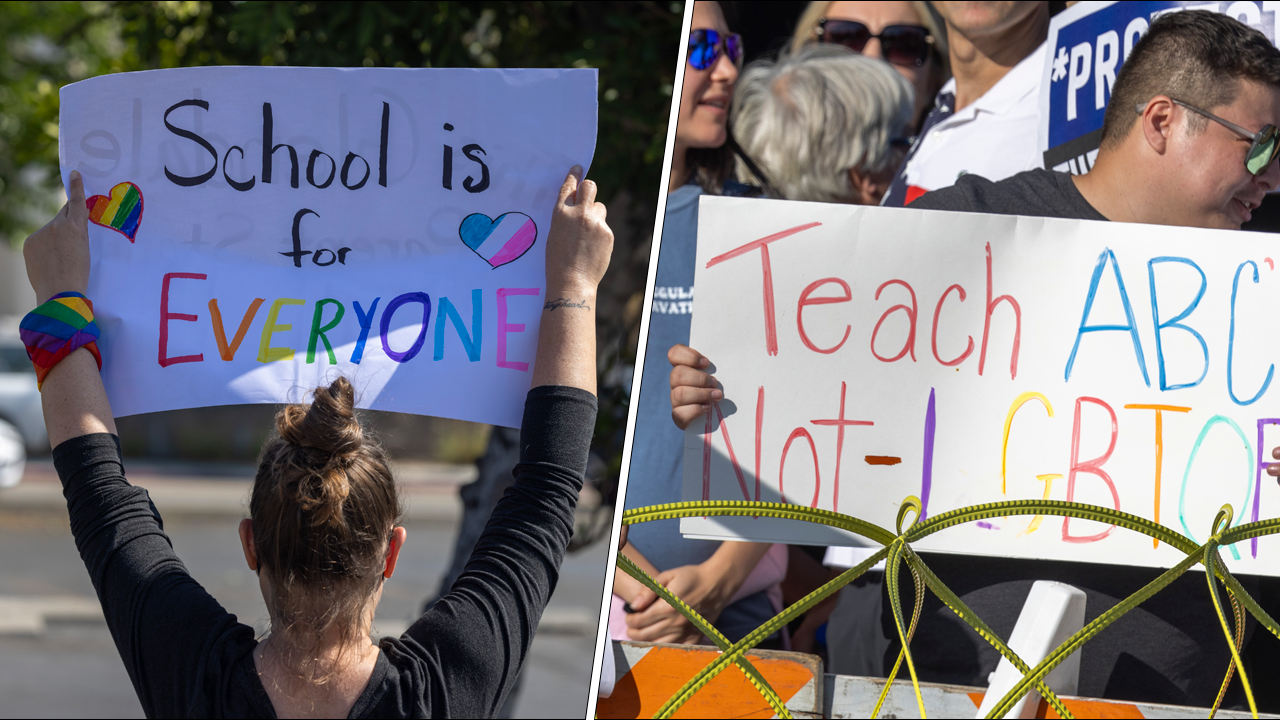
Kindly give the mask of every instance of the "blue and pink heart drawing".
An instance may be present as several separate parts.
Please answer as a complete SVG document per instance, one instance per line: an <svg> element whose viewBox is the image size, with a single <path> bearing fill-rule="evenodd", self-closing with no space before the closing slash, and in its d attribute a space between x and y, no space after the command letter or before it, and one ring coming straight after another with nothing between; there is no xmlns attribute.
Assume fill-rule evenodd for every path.
<svg viewBox="0 0 1280 720"><path fill-rule="evenodd" d="M532 218L521 212L507 212L493 219L482 213L473 213L464 218L459 228L459 235L464 244L495 269L519 259L534 245L537 238L537 227Z"/></svg>

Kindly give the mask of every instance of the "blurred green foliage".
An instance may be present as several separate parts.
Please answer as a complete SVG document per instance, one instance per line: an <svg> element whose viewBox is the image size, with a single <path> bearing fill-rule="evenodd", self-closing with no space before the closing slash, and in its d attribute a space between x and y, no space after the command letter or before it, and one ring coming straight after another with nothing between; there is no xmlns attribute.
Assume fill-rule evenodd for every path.
<svg viewBox="0 0 1280 720"><path fill-rule="evenodd" d="M15 243L50 216L61 195L57 161L58 90L64 84L108 72L210 65L263 65L401 67L593 67L599 69L599 132L591 176L599 184L616 237L614 261L601 288L599 341L602 378L599 449L611 471L619 466L626 407L628 367L633 360L655 210L683 9L683 2L225 2L9 2L0 3L0 236Z"/></svg>
<svg viewBox="0 0 1280 720"><path fill-rule="evenodd" d="M119 34L120 21L110 17L104 3L0 2L0 241L18 242L24 235L45 222L57 208L60 182L57 170L58 92L62 85L99 74L127 69L117 60L125 50Z"/></svg>

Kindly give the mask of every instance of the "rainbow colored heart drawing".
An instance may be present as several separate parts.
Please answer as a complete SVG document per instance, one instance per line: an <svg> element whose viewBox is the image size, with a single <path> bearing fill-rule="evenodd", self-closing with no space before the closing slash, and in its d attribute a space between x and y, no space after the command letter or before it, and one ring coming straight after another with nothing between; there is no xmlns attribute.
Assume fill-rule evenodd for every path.
<svg viewBox="0 0 1280 720"><path fill-rule="evenodd" d="M464 244L496 269L519 258L533 246L537 238L537 226L530 217L521 212L507 212L493 219L482 213L474 213L465 217L459 228L459 234Z"/></svg>
<svg viewBox="0 0 1280 720"><path fill-rule="evenodd" d="M144 203L141 191L135 184L125 181L114 186L108 196L96 195L86 199L86 205L90 212L89 219L92 223L120 232L133 243L140 225Z"/></svg>

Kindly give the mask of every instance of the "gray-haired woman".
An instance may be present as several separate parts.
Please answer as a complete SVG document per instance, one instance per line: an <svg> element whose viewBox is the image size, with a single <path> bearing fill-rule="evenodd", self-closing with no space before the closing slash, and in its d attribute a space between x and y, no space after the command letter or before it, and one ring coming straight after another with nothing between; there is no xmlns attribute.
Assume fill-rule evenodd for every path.
<svg viewBox="0 0 1280 720"><path fill-rule="evenodd" d="M786 199L876 205L888 187L911 132L914 93L907 81L885 62L862 56L836 45L809 44L775 61L763 60L751 64L739 77L732 110L733 133L742 148L756 163L779 194ZM765 184L740 160L737 173L746 183Z"/></svg>
<svg viewBox="0 0 1280 720"><path fill-rule="evenodd" d="M775 61L757 61L739 77L732 110L734 133L741 147L771 183L766 186L741 159L737 170L742 180L767 187L785 199L875 205L887 190L904 151L913 116L914 94L909 82L889 64L833 44L808 44ZM886 644L879 627L880 577L868 577L857 585L848 586L835 598L812 609L792 637L796 650L811 651L817 641L819 627L825 624L829 666L843 673L882 675L879 660ZM810 591L834 574L792 553L787 582ZM673 389L684 368L676 367L671 374ZM673 405L678 391L672 389ZM697 355L686 347L687 355Z"/></svg>

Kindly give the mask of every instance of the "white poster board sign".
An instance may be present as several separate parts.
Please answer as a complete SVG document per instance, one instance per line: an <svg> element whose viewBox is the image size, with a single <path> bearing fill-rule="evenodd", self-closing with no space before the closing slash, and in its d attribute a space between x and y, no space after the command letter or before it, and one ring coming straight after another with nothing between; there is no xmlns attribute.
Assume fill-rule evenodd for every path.
<svg viewBox="0 0 1280 720"><path fill-rule="evenodd" d="M84 176L91 214L90 242L93 261L89 291L102 332L103 378L117 415L224 404L293 402L342 373L355 384L359 406L518 426L530 378L543 299L545 238L556 193L571 165L590 166L596 135L596 70L353 69L213 67L107 75L61 89L60 154L64 183L74 168Z"/></svg>
<svg viewBox="0 0 1280 720"><path fill-rule="evenodd" d="M1111 507L1154 520L1203 543L1222 504L1231 503L1237 523L1275 516L1280 509L1280 487L1262 471L1280 437L1271 430L1280 419L1275 363L1280 355L1273 310L1280 306L1279 244L1269 235L1155 226L715 197L702 199L699 217L697 299L690 344L710 358L725 394L708 425L698 421L686 432L683 499L784 501L853 515L892 530L901 500L912 494L924 500L927 516L991 501L1049 498ZM1091 521L1014 516L948 528L916 544L919 550L1162 567L1181 561L1183 554L1140 534ZM828 527L773 518L708 518L682 519L681 531L694 536L833 545L868 545L854 536ZM1230 547L1222 555L1238 572L1280 574L1280 542L1266 538Z"/></svg>

